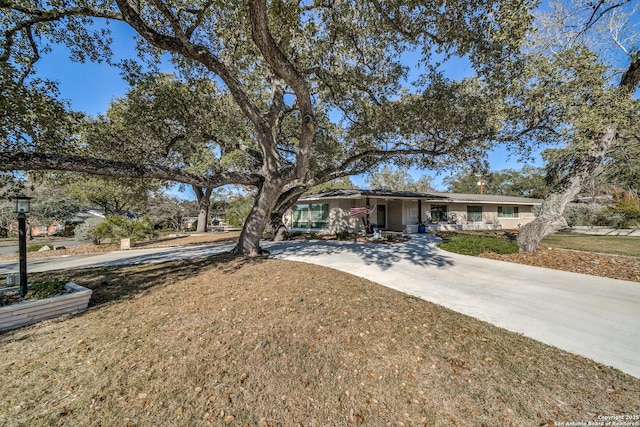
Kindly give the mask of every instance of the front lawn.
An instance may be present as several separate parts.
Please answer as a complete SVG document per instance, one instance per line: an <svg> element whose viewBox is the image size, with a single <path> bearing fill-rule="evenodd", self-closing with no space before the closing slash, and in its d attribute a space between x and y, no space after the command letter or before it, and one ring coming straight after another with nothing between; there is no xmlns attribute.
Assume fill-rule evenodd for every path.
<svg viewBox="0 0 640 427"><path fill-rule="evenodd" d="M212 425L287 426L414 425L429 426L549 426L563 422L596 422L598 415L640 414L640 380L589 360L353 276L317 266L272 259L246 260L225 255L203 260L48 273L46 278L64 277L94 290L91 306L86 314L47 322L0 335L1 360L0 425L58 426L69 425L147 425L180 426Z"/></svg>
<svg viewBox="0 0 640 427"><path fill-rule="evenodd" d="M486 233L447 232L440 232L436 234L443 240L439 247L445 250L456 253L476 256L486 252L491 252L499 254L507 254L516 253L520 250L514 240L509 238L502 232L499 234L494 232Z"/></svg>
<svg viewBox="0 0 640 427"><path fill-rule="evenodd" d="M640 257L640 237L614 236L608 236L592 235L564 232L560 232L544 239L541 243L543 246L599 253L614 254L628 256Z"/></svg>

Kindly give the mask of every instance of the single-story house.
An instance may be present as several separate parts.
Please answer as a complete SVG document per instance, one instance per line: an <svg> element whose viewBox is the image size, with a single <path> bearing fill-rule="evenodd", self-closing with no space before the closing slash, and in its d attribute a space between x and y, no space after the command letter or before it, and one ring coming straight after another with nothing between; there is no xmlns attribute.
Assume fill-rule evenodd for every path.
<svg viewBox="0 0 640 427"><path fill-rule="evenodd" d="M379 230L414 233L422 230L421 223L426 230L515 229L535 219L534 207L541 204L543 200L520 197L490 195L431 192L427 193L383 190L354 190L330 190L318 193L303 195L284 217L284 223L292 231L331 233L346 231L357 233L374 228Z"/></svg>

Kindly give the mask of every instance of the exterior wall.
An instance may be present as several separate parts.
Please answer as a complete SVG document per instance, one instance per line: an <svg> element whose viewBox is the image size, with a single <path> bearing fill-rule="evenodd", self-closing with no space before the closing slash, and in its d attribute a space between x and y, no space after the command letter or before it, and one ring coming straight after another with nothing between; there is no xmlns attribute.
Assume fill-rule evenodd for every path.
<svg viewBox="0 0 640 427"><path fill-rule="evenodd" d="M510 205L471 203L449 203L444 202L422 202L422 219L424 224L429 224L431 217L431 205L446 205L449 218L455 217L455 223L451 220L434 224L430 228L437 226L454 229L516 229L520 226L532 221L535 217L532 205ZM330 233L345 231L357 233L364 231L364 215L351 217L349 213L350 208L366 206L366 198L355 199L313 200L301 201L300 204L313 204L317 203L328 204L329 212L326 227L311 229L307 227L292 228L292 215L290 210L283 218L285 224L290 230L307 232ZM398 231L417 232L418 220L418 202L413 200L387 200L380 198L370 198L369 204L377 207L370 216L370 225L379 225L377 220L378 206L385 206L386 214L386 225L385 230ZM468 219L467 206L482 206L482 222L473 222ZM518 207L518 217L512 218L498 217L498 208L500 207Z"/></svg>
<svg viewBox="0 0 640 427"><path fill-rule="evenodd" d="M399 231L401 232L405 230L405 225L403 221L403 204L401 200L391 200L387 202L387 213L387 225L386 229L393 231Z"/></svg>
<svg viewBox="0 0 640 427"><path fill-rule="evenodd" d="M535 216L531 205L506 205L492 204L470 203L433 203L427 205L427 213L425 222L429 221L431 205L446 205L448 209L448 213L451 218L455 214L456 224L476 224L499 225L504 229L516 229L520 226L535 220ZM469 220L467 210L468 206L482 206L482 222L474 222ZM512 218L498 217L498 206L509 207L518 207L518 217Z"/></svg>

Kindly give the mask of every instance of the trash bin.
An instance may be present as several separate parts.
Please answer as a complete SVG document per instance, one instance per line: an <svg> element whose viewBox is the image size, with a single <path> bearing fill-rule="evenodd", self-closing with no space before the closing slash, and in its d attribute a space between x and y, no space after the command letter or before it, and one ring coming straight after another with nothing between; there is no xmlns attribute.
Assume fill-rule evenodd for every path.
<svg viewBox="0 0 640 427"><path fill-rule="evenodd" d="M418 227L418 233L422 233L422 234L426 232L426 226L423 224L419 224Z"/></svg>

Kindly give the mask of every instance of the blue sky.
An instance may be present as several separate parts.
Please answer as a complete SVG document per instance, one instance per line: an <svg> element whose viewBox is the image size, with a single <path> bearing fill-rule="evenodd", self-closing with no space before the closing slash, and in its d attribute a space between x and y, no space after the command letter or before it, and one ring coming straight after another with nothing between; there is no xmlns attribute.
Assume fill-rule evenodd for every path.
<svg viewBox="0 0 640 427"><path fill-rule="evenodd" d="M53 52L44 56L37 65L39 75L59 82L60 97L69 101L72 108L94 116L106 112L112 100L125 95L129 85L122 79L120 69L105 63L98 63L88 62L84 63L70 62L68 50L63 46L55 46ZM112 50L114 54L113 62L126 58L135 57L135 48L134 31L126 24L119 22L111 22L109 26L112 32L113 39ZM489 154L490 170L513 169L520 169L524 164L519 162L515 156L511 158L504 149L495 149ZM470 75L473 71L463 60L454 60L448 68L449 77L456 78ZM437 190L445 190L441 180L448 175L444 173L437 174L428 170L418 170L412 169L411 173L417 177L421 175L430 175L434 178L433 183ZM351 177L356 186L365 186L364 176ZM182 194L174 194L182 198L193 199L192 194L188 190ZM538 166L542 165L541 161L529 165Z"/></svg>

